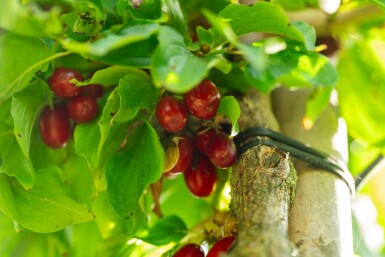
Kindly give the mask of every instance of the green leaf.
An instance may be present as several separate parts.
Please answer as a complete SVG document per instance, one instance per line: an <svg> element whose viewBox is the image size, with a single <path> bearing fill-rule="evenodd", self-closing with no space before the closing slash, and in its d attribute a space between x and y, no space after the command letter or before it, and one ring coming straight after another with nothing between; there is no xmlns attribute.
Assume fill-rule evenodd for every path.
<svg viewBox="0 0 385 257"><path fill-rule="evenodd" d="M8 145L9 138L13 138L13 121L12 117L9 113L11 106L11 100L13 99L8 99L7 101L1 102L0 100L0 152L3 152L4 150ZM1 165L1 160L0 162L0 167Z"/></svg>
<svg viewBox="0 0 385 257"><path fill-rule="evenodd" d="M137 2L133 1L129 1L130 3L127 7L128 10L132 17L136 19L158 19L161 15L162 14L161 9L161 0L142 0Z"/></svg>
<svg viewBox="0 0 385 257"><path fill-rule="evenodd" d="M191 53L187 48L181 35L173 29L169 27L162 27L162 28L158 36L159 44L154 53L151 66L151 70L154 82L157 87L164 87L168 90L175 93L184 93L191 89L207 76L209 68L213 66L213 64L210 59L206 59L200 58Z"/></svg>
<svg viewBox="0 0 385 257"><path fill-rule="evenodd" d="M26 158L21 149L19 145L14 137L8 137L7 140L7 146L2 153L2 170L10 176L16 177L19 182L25 190L29 190L33 187L35 180L35 171L33 166L29 158Z"/></svg>
<svg viewBox="0 0 385 257"><path fill-rule="evenodd" d="M149 110L154 109L157 101L157 99L160 93L159 89L155 88L152 83L150 77L144 72L132 72L123 77L120 81L116 91L120 98L120 107L115 117L115 121L120 122L131 121L136 117L140 110L145 109Z"/></svg>
<svg viewBox="0 0 385 257"><path fill-rule="evenodd" d="M76 125L74 133L75 150L77 154L85 157L89 165L89 169L93 174L95 186L97 191L104 190L106 185L103 175L104 167L106 160L117 151L121 148L121 144L127 133L127 125L124 123L113 123L111 113L112 108L116 112L120 103L113 100L110 104L106 104L100 117L88 123L80 124ZM113 94L115 99L119 100L119 98L114 92Z"/></svg>
<svg viewBox="0 0 385 257"><path fill-rule="evenodd" d="M226 96L222 98L221 99L218 111L218 115L221 115L228 118L231 121L232 125L231 136L235 136L239 131L238 120L240 116L241 111L238 103L234 96Z"/></svg>
<svg viewBox="0 0 385 257"><path fill-rule="evenodd" d="M62 32L62 26L59 17L60 9L56 7L51 8L48 12L43 11L35 4L23 4L17 0L2 0L2 6L0 10L0 27L13 32L17 33L21 35L30 36L44 36L55 37Z"/></svg>
<svg viewBox="0 0 385 257"><path fill-rule="evenodd" d="M168 244L172 242L177 243L187 234L188 230L186 225L180 217L173 215L163 217L156 222L149 230L147 235L143 237L140 237L140 239L149 243L157 246L164 245Z"/></svg>
<svg viewBox="0 0 385 257"><path fill-rule="evenodd" d="M144 190L152 183L157 181L162 175L164 163L164 153L157 134L150 124L145 122L140 126L127 138L127 145L123 151L111 157L106 164L106 174L108 185L107 191L109 201L121 218L132 220L134 227L134 231L147 223L147 217L139 202Z"/></svg>
<svg viewBox="0 0 385 257"><path fill-rule="evenodd" d="M329 86L325 87L316 87L310 95L307 100L306 105L306 112L303 120L303 124L302 125L306 128L304 129L309 129L312 127L316 120L325 109L328 105L330 101L330 97L333 89L333 87Z"/></svg>
<svg viewBox="0 0 385 257"><path fill-rule="evenodd" d="M168 20L167 25L171 27L172 27L178 31L183 35L186 35L188 30L187 27L187 21L185 17L181 8L180 3L178 0L162 0L163 5L162 9L166 14L168 16Z"/></svg>
<svg viewBox="0 0 385 257"><path fill-rule="evenodd" d="M316 39L316 32L314 28L310 25L302 21L296 21L291 24L295 27L303 34L305 42L304 40L304 43L305 45L309 51L314 51L315 47Z"/></svg>
<svg viewBox="0 0 385 257"><path fill-rule="evenodd" d="M155 37L150 38L139 42L133 43L129 45L109 52L103 56L90 56L90 59L95 61L100 62L111 65L115 65L128 66L136 67L149 68L150 66L154 51L158 43ZM121 57L124 56L124 58Z"/></svg>
<svg viewBox="0 0 385 257"><path fill-rule="evenodd" d="M161 205L162 211L165 216L170 215L176 215L182 219L188 228L192 228L207 218L213 216L213 209L211 203L210 197L203 199L194 197L186 186L183 176L177 176L173 179L164 179L162 189L162 200ZM183 203L183 207L182 209L179 203Z"/></svg>
<svg viewBox="0 0 385 257"><path fill-rule="evenodd" d="M237 47L242 51L242 55L248 63L249 67L259 72L263 72L266 69L267 65L267 56L266 56L264 47L260 44L255 43L251 45L247 45L239 43L238 42Z"/></svg>
<svg viewBox="0 0 385 257"><path fill-rule="evenodd" d="M383 0L370 0L372 3L376 5L384 11L385 11L385 1Z"/></svg>
<svg viewBox="0 0 385 257"><path fill-rule="evenodd" d="M380 147L385 150L385 132L384 128L385 124L384 120L378 117L385 117L385 90L384 61L378 54L378 50L385 46L384 42L379 40L383 35L378 31L373 38L364 39L352 41L350 47L342 53L337 67L340 77L337 86L340 107L342 115L345 119L351 136L356 139L360 139L372 146Z"/></svg>
<svg viewBox="0 0 385 257"><path fill-rule="evenodd" d="M39 233L47 233L60 230L69 225L88 221L94 219L94 215L83 205L75 201L64 182L59 169L53 166L50 166L44 169L40 169L37 173L36 183L33 189L29 191L24 190L15 180L0 172L0 209L9 217L17 222L26 228Z"/></svg>
<svg viewBox="0 0 385 257"><path fill-rule="evenodd" d="M269 55L267 61L268 65L264 71L256 70L250 65L246 65L245 70L246 76L250 83L262 92L266 93L276 86L279 82L289 87L323 86L334 86L336 83L338 78L338 74L335 68L328 58L320 54L313 52L309 52L296 45L289 42L286 49L273 54Z"/></svg>
<svg viewBox="0 0 385 257"><path fill-rule="evenodd" d="M290 23L284 11L279 6L265 2L258 2L252 6L234 4L230 4L220 12L218 19L224 21L228 22L235 34L235 35L239 36L254 32L259 32L270 33L285 36L300 42L305 42L305 39L302 33L294 26ZM225 39L222 32L217 28L212 30L214 41L213 46L217 46L225 42Z"/></svg>
<svg viewBox="0 0 385 257"><path fill-rule="evenodd" d="M31 137L32 129L36 119L40 112L40 108L43 104L47 102L48 97L49 93L49 88L47 84L40 81L35 81L33 84L21 92L13 96L12 101L12 105L10 111L14 121L14 134L26 158L29 159L29 153Z"/></svg>
<svg viewBox="0 0 385 257"><path fill-rule="evenodd" d="M99 120L100 136L100 141L98 145L98 157L101 154L103 147L106 142L111 130L117 126L115 122L114 124L114 119L116 115L119 110L120 104L120 100L119 96L116 91L116 87L108 97L105 105L102 112L101 116Z"/></svg>
<svg viewBox="0 0 385 257"><path fill-rule="evenodd" d="M120 234L109 237L100 244L97 249L96 257L122 257L131 256L131 253L135 250L136 246L135 244L129 244L127 243L131 238L126 235L122 234Z"/></svg>
<svg viewBox="0 0 385 257"><path fill-rule="evenodd" d="M77 20L76 20L72 29L74 33L81 34L95 34L100 31L103 27L105 19L104 9L103 9L101 1L99 0L86 1L82 0L83 1L72 1L71 3L75 11L78 16Z"/></svg>
<svg viewBox="0 0 385 257"><path fill-rule="evenodd" d="M97 161L97 151L100 140L100 135L99 120L95 119L90 122L76 125L74 132L74 137L75 151L78 155L86 157L89 163L93 163ZM92 166L98 166L96 164Z"/></svg>
<svg viewBox="0 0 385 257"><path fill-rule="evenodd" d="M0 228L1 226L0 235L0 239L2 243L0 245L0 256L12 256L11 253L15 247L15 246L20 245L20 241L24 238L23 237L15 231L15 229L13 221L7 217L4 213L0 211Z"/></svg>
<svg viewBox="0 0 385 257"><path fill-rule="evenodd" d="M91 257L95 257L98 251L98 246L103 240L96 224L93 220L92 222L77 224L72 228L71 240L72 252L77 254L73 256Z"/></svg>
<svg viewBox="0 0 385 257"><path fill-rule="evenodd" d="M18 36L18 35L10 33L5 33L0 36L0 102L8 98L17 92L25 88L36 72L40 69L45 70L47 65L44 65L54 59L69 54L67 53L58 53L52 56L48 47L41 41L35 38Z"/></svg>
<svg viewBox="0 0 385 257"><path fill-rule="evenodd" d="M121 78L123 78L126 74L131 73L142 73L142 71L135 68L130 67L118 66L112 66L96 71L92 77L89 81L77 83L80 85L96 84L100 84L106 87L118 85Z"/></svg>
<svg viewBox="0 0 385 257"><path fill-rule="evenodd" d="M71 51L71 52L80 54L86 58L95 58L104 56L108 54L109 52L140 41L146 40L159 31L159 26L157 23L145 22L139 22L135 21L130 23L129 23L120 29L117 34L110 34L100 39L96 40L92 42L81 42L68 38L64 39L60 42L63 47L64 48Z"/></svg>
<svg viewBox="0 0 385 257"><path fill-rule="evenodd" d="M250 83L246 80L244 73L240 68L234 65L231 70L228 74L224 74L218 70L214 69L210 72L209 79L213 81L217 85L218 85L221 90L221 93L225 93L223 94L238 92L245 94L250 87Z"/></svg>

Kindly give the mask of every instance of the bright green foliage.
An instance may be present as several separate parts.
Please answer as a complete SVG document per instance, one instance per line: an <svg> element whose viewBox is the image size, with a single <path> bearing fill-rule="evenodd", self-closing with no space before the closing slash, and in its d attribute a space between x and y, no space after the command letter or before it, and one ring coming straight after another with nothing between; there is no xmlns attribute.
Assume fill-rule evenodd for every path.
<svg viewBox="0 0 385 257"><path fill-rule="evenodd" d="M154 245L165 245L171 242L178 242L188 233L188 229L184 222L178 216L170 215L171 216L166 216L158 220L148 231L146 236L140 237L143 240Z"/></svg>
<svg viewBox="0 0 385 257"><path fill-rule="evenodd" d="M208 73L208 63L204 60L194 55L185 45L183 37L176 31L168 27L164 27L160 32L158 38L159 42L160 42L153 56L152 69L152 73L155 83L158 87L164 87L168 90L179 93L186 92L199 83Z"/></svg>
<svg viewBox="0 0 385 257"><path fill-rule="evenodd" d="M35 173L34 168L29 158L25 157L17 142L15 138L11 137L6 138L7 145L2 152L2 159L4 160L2 164L2 170L10 176L14 176L26 190L30 190L33 187L35 178Z"/></svg>
<svg viewBox="0 0 385 257"><path fill-rule="evenodd" d="M221 99L220 105L218 110L218 114L228 118L231 122L232 126L231 135L234 136L239 132L238 120L241 113L237 100L232 96L226 96Z"/></svg>
<svg viewBox="0 0 385 257"><path fill-rule="evenodd" d="M1 59L0 68L0 102L8 98L13 94L25 88L36 72L40 69L46 69L46 65L44 66L49 60L50 55L50 51L47 45L40 41L36 38L20 36L12 33L5 33L0 36L0 61Z"/></svg>
<svg viewBox="0 0 385 257"><path fill-rule="evenodd" d="M0 211L0 256L14 257L59 256L99 257L138 256L167 256L175 246L187 241L200 243L206 240L210 242L220 236L221 228L211 220L216 210L228 210L224 204L229 203L228 184L231 170L218 170L218 181L215 193L204 199L194 197L187 189L182 174L170 179L163 175L166 159L164 151L170 144L170 140L184 133L193 135L199 122L190 117L186 128L178 134L167 133L160 128L155 116L156 105L159 98L170 94L181 100L183 94L207 78L215 83L222 95L217 116L203 125L225 126L232 124L230 133L233 137L239 132L238 119L242 115L237 99L232 94L245 94L253 88L267 94L282 84L293 89L305 87L312 90L304 119L310 127L327 105L333 90L338 90L342 116L346 119L351 139L365 141L371 159L385 149L384 117L385 113L384 65L377 49L385 49L382 26L365 33L360 31L379 24L379 19L366 23L354 32L358 35L351 38L336 29L336 34L344 42L337 70L329 58L317 52L315 28L302 21L290 21L285 10L299 10L309 6L318 7L319 1L308 0L259 2L249 6L226 0L194 1L170 0L87 0L81 1L3 0L0 12ZM54 96L49 89L48 80L57 67L67 67L80 71L86 80L73 82L80 87L95 84L103 85L104 95L97 99L99 108L97 117L86 124L73 124L73 133L67 145L60 149L47 148L39 134L39 119L41 110L45 105L64 104L68 101ZM251 33L258 36L247 42L242 37ZM384 8L383 1L372 0L375 5ZM359 158L353 158L353 163L360 163Z"/></svg>
<svg viewBox="0 0 385 257"><path fill-rule="evenodd" d="M62 31L62 27L60 23L59 17L60 11L58 7L53 8L48 12L43 11L36 5L32 3L28 4L23 4L17 0L8 0L6 1L2 1L2 7L0 11L0 27L18 34L28 36L55 36L59 35ZM32 54L32 49L30 49Z"/></svg>
<svg viewBox="0 0 385 257"><path fill-rule="evenodd" d="M13 96L12 103L10 111L14 121L14 134L26 158L29 158L31 135L34 123L39 114L41 105L48 100L48 96L49 92L47 85L38 81L23 91ZM31 97L32 94L35 97Z"/></svg>
<svg viewBox="0 0 385 257"><path fill-rule="evenodd" d="M381 0L371 0L371 2L372 2L382 9L385 10L385 1Z"/></svg>
<svg viewBox="0 0 385 257"><path fill-rule="evenodd" d="M259 90L266 93L270 91L279 83L283 83L284 85L296 87L301 86L334 86L337 80L338 75L328 58L319 54L312 52L307 52L297 44L289 42L287 43L282 42L280 43L272 43L276 45L281 43L283 50L271 54L266 57L266 67L263 69L255 69L252 63L248 64L245 69L245 74L250 83ZM265 47L265 51L269 51L269 49Z"/></svg>
<svg viewBox="0 0 385 257"><path fill-rule="evenodd" d="M95 41L91 42L80 42L70 39L68 39L61 41L62 46L72 52L82 54L84 57L89 58L103 56L110 52L114 50L125 46L137 42L147 39L152 35L159 30L159 25L155 23L139 22L133 22L127 24L118 31L117 34L110 34L105 37Z"/></svg>
<svg viewBox="0 0 385 257"><path fill-rule="evenodd" d="M136 73L128 74L121 79L116 91L120 98L120 107L119 111L115 114L114 120L118 122L133 121L138 115L139 111L144 110L152 110L155 108L155 104L159 96L159 90L154 87L151 82L150 77L143 72L141 73Z"/></svg>
<svg viewBox="0 0 385 257"><path fill-rule="evenodd" d="M156 133L149 123L145 122L140 127L127 138L127 145L124 150L112 156L108 161L106 165L106 174L108 186L107 189L109 201L116 211L118 215L125 219L131 219L133 224L134 231L146 224L147 218L139 202L144 190L152 183L156 182L160 177L162 173L164 164L164 156L163 149Z"/></svg>
<svg viewBox="0 0 385 257"><path fill-rule="evenodd" d="M354 138L363 140L370 145L384 149L385 145L385 132L383 128L385 123L380 117L384 117L385 113L385 90L384 61L378 57L377 52L381 53L384 46L384 42L380 41L383 37L380 31L374 29L368 34L367 39L356 40L352 41L341 55L338 67L340 78L338 86L341 110L348 124L350 133Z"/></svg>
<svg viewBox="0 0 385 257"><path fill-rule="evenodd" d="M284 13L282 9L275 5L263 2L261 2L251 6L232 4L228 6L219 13L219 20L228 21L231 28L236 36L239 36L247 34L251 32L260 32L277 34L285 36L299 41L304 42L307 35L302 34L301 31L291 24ZM223 25L219 24L214 24L214 29L212 30L214 41L212 46L216 46L225 42L226 40L219 34L223 34Z"/></svg>
<svg viewBox="0 0 385 257"><path fill-rule="evenodd" d="M28 229L38 232L46 233L56 231L64 228L68 225L88 221L94 219L94 216L86 206L77 202L72 198L70 189L65 184L60 169L51 165L46 168L38 170L37 175L36 182L32 190L26 191L13 179L4 174L0 174L0 207L5 214Z"/></svg>

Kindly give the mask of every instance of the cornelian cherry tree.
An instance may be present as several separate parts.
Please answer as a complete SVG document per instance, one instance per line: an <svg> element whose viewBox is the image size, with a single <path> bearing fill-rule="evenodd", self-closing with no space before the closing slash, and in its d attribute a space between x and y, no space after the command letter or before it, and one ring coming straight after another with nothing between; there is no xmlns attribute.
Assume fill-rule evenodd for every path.
<svg viewBox="0 0 385 257"><path fill-rule="evenodd" d="M54 0L4 0L0 12L0 194L0 256L131 256L218 257L353 256L354 250L364 255L366 245L354 248L350 203L355 194L352 176L376 158L385 148L384 118L385 114L384 62L381 58L385 44L383 1L288 1L282 0L241 2L225 0L198 1L158 0ZM353 151L348 154L347 143L368 148L364 155Z"/></svg>

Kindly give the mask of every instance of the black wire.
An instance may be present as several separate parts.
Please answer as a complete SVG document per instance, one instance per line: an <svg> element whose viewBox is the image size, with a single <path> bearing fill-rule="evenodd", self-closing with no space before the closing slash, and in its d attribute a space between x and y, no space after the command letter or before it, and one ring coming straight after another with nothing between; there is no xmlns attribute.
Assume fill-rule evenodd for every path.
<svg viewBox="0 0 385 257"><path fill-rule="evenodd" d="M374 171L376 171L375 167L381 162L384 160L384 156L383 155L379 155L372 163L367 166L367 168L357 175L356 176L354 180L355 180L356 190L359 190L362 186L365 181L371 176L372 176Z"/></svg>
<svg viewBox="0 0 385 257"><path fill-rule="evenodd" d="M326 154L312 148L294 139L264 127L255 127L246 130L240 133L233 139L238 148L238 154L240 155L247 150L258 145L266 145L274 147L286 152L289 152L291 156L309 163L324 170L328 171L337 175L345 181L353 195L355 191L354 181L349 171L344 163Z"/></svg>

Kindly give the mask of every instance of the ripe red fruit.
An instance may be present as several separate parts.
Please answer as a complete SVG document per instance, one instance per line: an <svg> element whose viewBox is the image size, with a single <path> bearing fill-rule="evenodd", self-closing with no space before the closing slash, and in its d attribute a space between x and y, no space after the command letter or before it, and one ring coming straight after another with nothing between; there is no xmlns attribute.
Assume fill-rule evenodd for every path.
<svg viewBox="0 0 385 257"><path fill-rule="evenodd" d="M210 195L214 191L217 179L216 169L215 168L206 157L202 155L200 157L196 168L189 168L185 173L184 171L184 176L185 182L187 186L192 194L198 197L206 197Z"/></svg>
<svg viewBox="0 0 385 257"><path fill-rule="evenodd" d="M231 237L226 237L221 239L215 243L209 251L206 257L219 257L219 254L227 252L227 251L230 247L235 239L234 236L229 236Z"/></svg>
<svg viewBox="0 0 385 257"><path fill-rule="evenodd" d="M204 128L199 129L196 134L195 137L195 146L199 151L205 155L207 155L207 147L209 140L215 137L217 133L215 129L213 128L206 128L202 127Z"/></svg>
<svg viewBox="0 0 385 257"><path fill-rule="evenodd" d="M200 84L185 94L184 95L184 102L189 112L193 115L201 119L209 119L215 116L218 110L220 101L220 94L217 88L211 81L207 80L203 80Z"/></svg>
<svg viewBox="0 0 385 257"><path fill-rule="evenodd" d="M82 123L87 122L95 118L98 112L98 105L95 99L89 96L77 96L77 97L70 99L67 103L67 110L69 117L73 120L78 123Z"/></svg>
<svg viewBox="0 0 385 257"><path fill-rule="evenodd" d="M52 109L48 106L43 109L40 118L40 124L39 122L41 136L46 145L52 148L59 148L65 146L70 136L71 130L71 126L66 112L64 108L56 106Z"/></svg>
<svg viewBox="0 0 385 257"><path fill-rule="evenodd" d="M205 255L203 250L199 245L190 243L185 245L181 248L175 253L174 253L173 257L204 257Z"/></svg>
<svg viewBox="0 0 385 257"><path fill-rule="evenodd" d="M235 163L236 159L236 147L232 139L230 139L228 135L223 132L219 133L213 138L209 141L207 149L209 159L213 165L219 168L227 168L231 166Z"/></svg>
<svg viewBox="0 0 385 257"><path fill-rule="evenodd" d="M70 98L76 96L80 93L80 88L70 82L70 80L75 78L75 79L79 81L83 81L83 79L82 75L78 72L72 69L66 68L57 68L49 79L49 84L51 89L55 94L56 95L65 98Z"/></svg>
<svg viewBox="0 0 385 257"><path fill-rule="evenodd" d="M183 135L179 140L178 143L178 147L179 157L177 162L173 168L169 171L169 173L174 174L184 172L188 169L192 160L194 150L193 141L191 137L187 135Z"/></svg>
<svg viewBox="0 0 385 257"><path fill-rule="evenodd" d="M187 120L187 113L185 108L183 104L175 98L171 96L167 96L160 99L157 104L156 109L156 116L159 123L166 131L173 133L181 130L185 127Z"/></svg>
<svg viewBox="0 0 385 257"><path fill-rule="evenodd" d="M103 86L102 86L98 84L91 84L89 85L80 87L80 93L81 95L90 96L96 98L102 97L103 95L104 90Z"/></svg>

